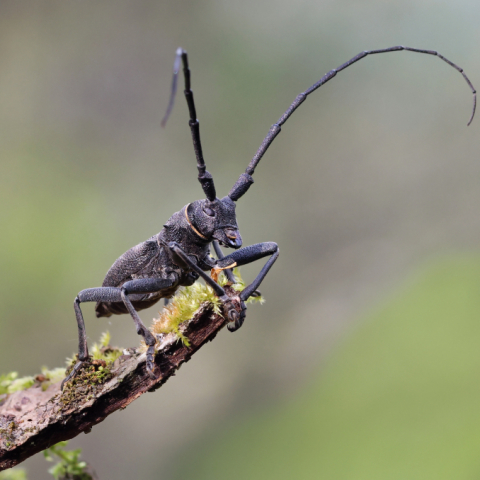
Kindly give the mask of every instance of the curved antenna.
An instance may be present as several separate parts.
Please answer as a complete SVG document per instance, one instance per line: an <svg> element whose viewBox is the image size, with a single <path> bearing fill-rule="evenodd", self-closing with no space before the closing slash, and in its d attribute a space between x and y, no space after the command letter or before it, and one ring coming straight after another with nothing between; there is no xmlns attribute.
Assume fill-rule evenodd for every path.
<svg viewBox="0 0 480 480"><path fill-rule="evenodd" d="M216 193L212 175L207 171L203 155L199 130L199 122L196 116L196 112L193 94L190 83L190 71L188 61L187 52L181 48L177 48L174 65L170 99L167 110L161 124L164 127L173 108L177 87L178 76L181 62L183 63L183 69L185 85L184 93L186 98L190 116L189 124L191 131L194 149L197 162L197 167L199 172L198 179L201 184L208 201L214 201L216 198Z"/></svg>
<svg viewBox="0 0 480 480"><path fill-rule="evenodd" d="M165 114L161 122L162 129L164 128L171 113L173 109L174 103L175 98L177 90L178 74L180 68L181 58L181 50L182 49L178 48L176 54L173 71L173 75L171 87L171 93L167 109Z"/></svg>
<svg viewBox="0 0 480 480"><path fill-rule="evenodd" d="M230 198L235 201L245 193L253 182L252 176L256 167L274 139L281 132L281 127L310 94L319 88L334 77L339 72L368 55L374 54L391 52L404 50L437 56L451 66L461 73L471 90L473 95L473 108L471 116L467 126L470 125L475 114L476 104L476 91L472 84L462 69L436 51L419 49L401 46L397 46L389 48L362 52L337 68L332 70L325 75L316 83L309 88L304 92L299 94L290 106L275 124L271 128L248 166L245 173L241 175L229 193Z"/></svg>

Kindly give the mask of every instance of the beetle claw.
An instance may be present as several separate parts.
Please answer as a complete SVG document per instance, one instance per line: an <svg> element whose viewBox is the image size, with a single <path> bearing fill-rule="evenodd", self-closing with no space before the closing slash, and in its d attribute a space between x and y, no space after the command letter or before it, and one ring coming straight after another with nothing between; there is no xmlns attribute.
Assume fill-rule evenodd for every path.
<svg viewBox="0 0 480 480"><path fill-rule="evenodd" d="M237 297L237 301L238 303L234 304L232 300L225 301L224 308L226 314L226 318L230 323L226 326L231 333L239 329L243 324L245 319L246 313L246 306L244 302ZM239 305L241 310L238 310L237 304Z"/></svg>
<svg viewBox="0 0 480 480"><path fill-rule="evenodd" d="M65 385L75 377L80 369L81 369L82 365L90 359L90 357L85 360L78 360L77 362L68 375L62 382L60 388L62 392L65 386Z"/></svg>

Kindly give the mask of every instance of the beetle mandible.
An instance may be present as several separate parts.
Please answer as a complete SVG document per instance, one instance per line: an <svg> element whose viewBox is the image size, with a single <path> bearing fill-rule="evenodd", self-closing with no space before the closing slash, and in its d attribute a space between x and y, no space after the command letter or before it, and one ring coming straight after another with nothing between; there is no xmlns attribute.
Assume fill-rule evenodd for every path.
<svg viewBox="0 0 480 480"><path fill-rule="evenodd" d="M191 130L198 171L198 179L202 186L206 199L194 201L173 214L160 232L129 250L116 260L108 272L101 287L82 290L75 299L74 308L78 327L79 343L78 361L66 379L62 382L62 386L74 376L89 357L84 321L80 307L82 302L96 302L96 317L108 317L114 314L129 313L132 317L138 334L142 336L147 346L146 367L149 375L155 378L154 368L155 338L142 322L137 311L150 307L162 298L169 299L180 286L191 286L200 276L212 288L223 304L223 312L228 322L228 329L233 332L242 326L246 312L245 301L251 296L258 295L258 288L279 255L277 243L265 242L242 248L242 240L236 220L235 202L246 193L254 182L252 176L257 165L275 138L281 132L281 127L310 94L330 80L339 72L368 55L404 50L437 56L462 74L473 94L473 109L468 125L473 121L476 105L476 92L472 84L461 68L435 51L399 46L362 52L337 68L329 72L304 92L299 94L277 123L273 124L248 166L225 197L217 198L212 175L206 169L200 138L199 127L191 85L187 52L180 48L176 52L170 100L161 126L164 126L172 110L177 86L178 75L182 63L185 86L184 92L190 115L189 125ZM229 280L233 281L232 268L253 262L264 257L269 257L257 277L233 300L216 281L219 273L224 270ZM230 255L224 256L219 245L235 249ZM216 253L217 259L210 256L211 243ZM210 270L211 276L204 273Z"/></svg>

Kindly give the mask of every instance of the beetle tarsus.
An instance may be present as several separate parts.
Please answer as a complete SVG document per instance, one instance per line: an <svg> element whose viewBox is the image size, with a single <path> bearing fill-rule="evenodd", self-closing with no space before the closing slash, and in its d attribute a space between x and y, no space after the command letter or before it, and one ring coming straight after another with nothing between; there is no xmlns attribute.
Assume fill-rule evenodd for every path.
<svg viewBox="0 0 480 480"><path fill-rule="evenodd" d="M75 377L82 366L87 360L79 360L72 369L68 376L62 381L61 386L61 390L62 392L65 386L68 382L69 382Z"/></svg>
<svg viewBox="0 0 480 480"><path fill-rule="evenodd" d="M148 347L146 355L147 356L146 365L146 369L149 376L153 379L157 379L157 375L155 373L155 365L154 361L155 355L155 345L152 345Z"/></svg>
<svg viewBox="0 0 480 480"><path fill-rule="evenodd" d="M237 330L243 325L246 315L246 311L247 309L244 301L237 297L235 300L230 298L226 300L222 300L224 308L225 316L228 322L227 328L231 333Z"/></svg>

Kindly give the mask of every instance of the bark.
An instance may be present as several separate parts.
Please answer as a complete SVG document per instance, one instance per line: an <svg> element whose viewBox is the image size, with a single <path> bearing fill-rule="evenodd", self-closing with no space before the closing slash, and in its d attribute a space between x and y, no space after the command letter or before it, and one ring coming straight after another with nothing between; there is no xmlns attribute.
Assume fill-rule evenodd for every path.
<svg viewBox="0 0 480 480"><path fill-rule="evenodd" d="M61 392L59 383L52 385L45 391L38 385L9 395L0 406L0 471L14 466L33 455L61 441L70 439L82 433L89 433L93 426L103 421L107 416L120 409L124 409L133 401L146 392L152 392L162 385L198 350L207 342L212 340L227 323L223 317L214 313L210 305L204 303L190 321L183 323L180 329L189 340L190 346L186 346L172 333L164 336L158 341L155 361L157 378L153 379L147 374L145 366L145 354L131 349L118 359L111 370L112 377L102 384L82 383L70 386ZM226 291L229 296L233 297L238 293L227 287Z"/></svg>

